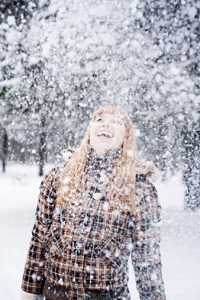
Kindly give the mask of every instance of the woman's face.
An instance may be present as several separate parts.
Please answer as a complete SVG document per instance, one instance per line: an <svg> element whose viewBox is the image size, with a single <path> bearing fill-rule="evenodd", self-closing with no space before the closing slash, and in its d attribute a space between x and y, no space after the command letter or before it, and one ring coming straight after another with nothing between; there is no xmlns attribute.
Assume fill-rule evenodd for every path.
<svg viewBox="0 0 200 300"><path fill-rule="evenodd" d="M125 126L123 118L123 116L119 113L114 114L106 113L98 116L97 116L95 120L90 122L90 144L97 154L101 156L104 155L110 150L121 148L123 144L125 133Z"/></svg>

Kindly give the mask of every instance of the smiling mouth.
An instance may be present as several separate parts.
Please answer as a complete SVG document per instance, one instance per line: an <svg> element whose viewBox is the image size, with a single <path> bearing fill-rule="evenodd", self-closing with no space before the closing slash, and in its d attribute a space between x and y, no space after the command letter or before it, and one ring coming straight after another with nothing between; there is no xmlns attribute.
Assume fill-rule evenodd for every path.
<svg viewBox="0 0 200 300"><path fill-rule="evenodd" d="M111 134L106 132L102 132L102 133L96 135L99 137L103 136L104 137L108 138L112 138L112 135Z"/></svg>

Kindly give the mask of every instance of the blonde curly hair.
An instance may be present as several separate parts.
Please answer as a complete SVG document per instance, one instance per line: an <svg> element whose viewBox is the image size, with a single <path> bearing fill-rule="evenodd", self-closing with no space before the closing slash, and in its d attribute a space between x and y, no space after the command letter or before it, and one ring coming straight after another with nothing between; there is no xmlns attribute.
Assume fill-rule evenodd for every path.
<svg viewBox="0 0 200 300"><path fill-rule="evenodd" d="M120 204L122 209L134 212L135 210L135 187L136 173L152 175L155 171L154 166L142 161L138 160L138 151L135 138L133 122L131 120L128 114L118 106L108 105L99 108L92 116L91 120L94 121L102 114L117 114L122 116L125 126L125 134L122 149L122 154L116 162L113 169L110 179L107 198ZM90 143L90 126L89 126L79 148L74 150L63 171L62 178L58 194L58 204L68 205L68 201L73 201L76 197L77 194L84 190L86 181L86 176L85 172L88 162L87 150Z"/></svg>

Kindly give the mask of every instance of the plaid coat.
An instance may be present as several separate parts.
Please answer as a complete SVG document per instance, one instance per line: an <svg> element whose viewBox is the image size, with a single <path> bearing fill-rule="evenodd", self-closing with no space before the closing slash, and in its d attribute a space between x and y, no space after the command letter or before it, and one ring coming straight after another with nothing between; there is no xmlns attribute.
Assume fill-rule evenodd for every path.
<svg viewBox="0 0 200 300"><path fill-rule="evenodd" d="M25 266L22 284L22 289L27 292L35 294L43 294L45 282L51 285L55 285L67 291L67 299L86 299L86 291L95 291L114 290L126 285L128 281L128 260L130 253L135 272L136 282L141 300L165 300L165 295L161 269L161 263L159 246L160 240L160 207L156 190L152 183L142 175L136 175L136 215L123 211L120 205L106 199L106 189L112 169L112 165L94 155L90 160L86 173L88 178L84 193L80 195L66 208L56 204L56 192L62 172L62 168L54 168L44 179L41 184L39 198L36 213L36 220L33 228L31 241Z"/></svg>

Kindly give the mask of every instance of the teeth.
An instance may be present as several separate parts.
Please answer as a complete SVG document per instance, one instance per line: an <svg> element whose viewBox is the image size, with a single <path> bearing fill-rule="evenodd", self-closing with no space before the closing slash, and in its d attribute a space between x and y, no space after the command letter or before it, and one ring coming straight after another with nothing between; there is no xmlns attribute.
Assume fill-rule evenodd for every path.
<svg viewBox="0 0 200 300"><path fill-rule="evenodd" d="M111 135L110 134L106 132L101 132L103 133L98 134L98 136L104 136L108 138L111 138Z"/></svg>
<svg viewBox="0 0 200 300"><path fill-rule="evenodd" d="M106 137L110 138L109 134L105 133L100 134Z"/></svg>

